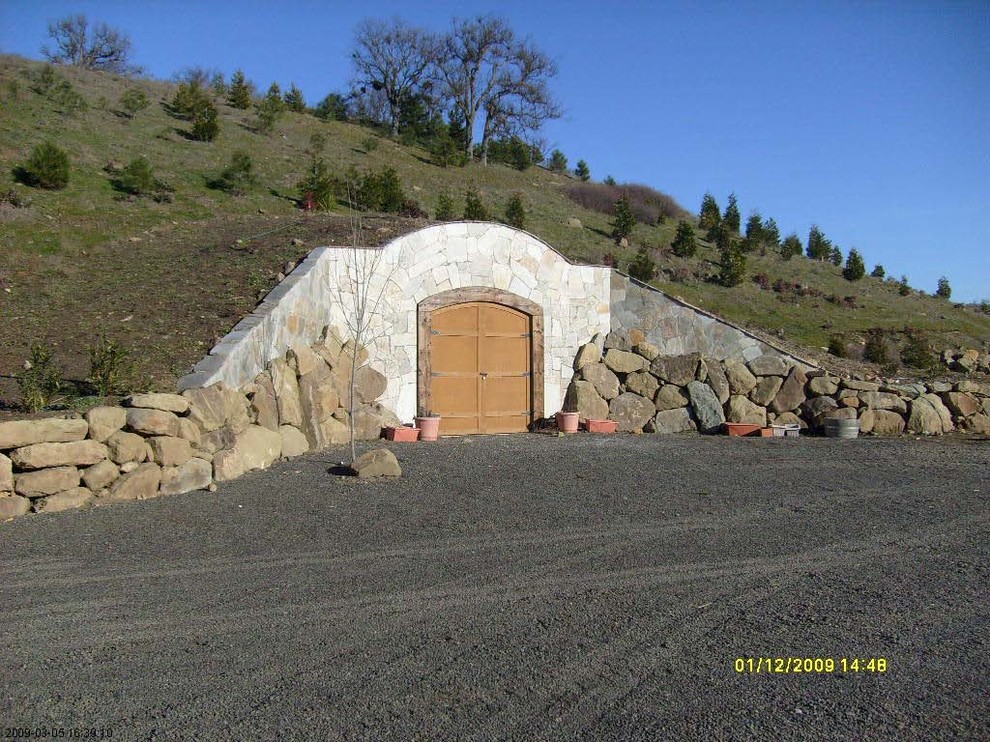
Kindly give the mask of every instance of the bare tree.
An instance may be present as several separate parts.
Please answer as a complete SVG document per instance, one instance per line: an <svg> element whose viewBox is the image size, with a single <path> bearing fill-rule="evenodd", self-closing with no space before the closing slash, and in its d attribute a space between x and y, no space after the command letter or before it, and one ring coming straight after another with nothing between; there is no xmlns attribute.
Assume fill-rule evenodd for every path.
<svg viewBox="0 0 990 742"><path fill-rule="evenodd" d="M455 20L452 31L438 40L437 67L445 86L444 92L466 125L466 155L472 156L475 125L478 117L483 111L482 162L487 163L488 145L493 137L536 132L546 120L559 117L561 112L549 89L549 82L557 73L556 64L528 40L517 40L514 33L505 20L492 16L480 16L466 21Z"/></svg>
<svg viewBox="0 0 990 742"><path fill-rule="evenodd" d="M139 68L130 64L131 42L127 35L101 22L91 27L85 15L79 14L48 23L48 33L53 46L46 44L40 49L47 59L54 63L71 65L90 69L129 74L139 72Z"/></svg>
<svg viewBox="0 0 990 742"><path fill-rule="evenodd" d="M356 88L367 87L382 94L385 100L389 124L393 137L398 134L400 109L404 100L416 93L424 82L428 83L426 74L431 62L432 46L426 33L420 29L410 26L403 19L396 18L390 21L367 19L360 23L357 30L352 60L354 67Z"/></svg>

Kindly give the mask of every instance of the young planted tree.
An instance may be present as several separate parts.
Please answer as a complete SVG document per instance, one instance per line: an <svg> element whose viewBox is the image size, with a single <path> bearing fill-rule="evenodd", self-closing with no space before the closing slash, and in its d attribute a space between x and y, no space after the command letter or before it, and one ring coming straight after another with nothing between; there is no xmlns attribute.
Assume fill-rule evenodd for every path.
<svg viewBox="0 0 990 742"><path fill-rule="evenodd" d="M908 277L905 275L903 275L898 283L898 292L900 296L909 296L912 290L908 282Z"/></svg>
<svg viewBox="0 0 990 742"><path fill-rule="evenodd" d="M746 257L740 248L738 241L727 236L719 250L720 254L719 271L719 281L722 286L733 287L739 285L745 277Z"/></svg>
<svg viewBox="0 0 990 742"><path fill-rule="evenodd" d="M551 153L551 157L549 163L549 169L554 172L559 173L565 172L567 168L567 158L561 150L556 149Z"/></svg>
<svg viewBox="0 0 990 742"><path fill-rule="evenodd" d="M826 239L820 228L816 225L812 225L809 234L806 251L808 257L813 260L826 261L830 259L832 255L832 246L830 241Z"/></svg>
<svg viewBox="0 0 990 742"><path fill-rule="evenodd" d="M516 191L511 197L506 207L505 214L505 223L519 229L524 229L526 213L521 194Z"/></svg>
<svg viewBox="0 0 990 742"><path fill-rule="evenodd" d="M128 36L102 22L91 27L85 15L79 14L48 23L48 32L51 44L45 44L40 51L52 63L70 65L95 70L100 70L124 74L136 73L141 70L130 63L132 45Z"/></svg>
<svg viewBox="0 0 990 742"><path fill-rule="evenodd" d="M15 173L18 180L30 186L51 190L59 190L64 188L68 185L70 171L68 154L52 142L44 142L34 147L28 161L22 166L16 169Z"/></svg>
<svg viewBox="0 0 990 742"><path fill-rule="evenodd" d="M632 233L636 221L631 209L629 202L625 195L622 195L615 204L613 227L611 235L616 244L620 244L622 240L629 237Z"/></svg>
<svg viewBox="0 0 990 742"><path fill-rule="evenodd" d="M292 82L289 91L285 92L284 100L286 108L295 113L305 113L307 109L304 96L301 90Z"/></svg>
<svg viewBox="0 0 990 742"><path fill-rule="evenodd" d="M439 194L436 208L435 219L442 222L454 220L454 209L452 201L448 193L444 191Z"/></svg>
<svg viewBox="0 0 990 742"><path fill-rule="evenodd" d="M741 216L736 197L734 193L730 193L725 211L722 220L731 232L736 234L740 233Z"/></svg>
<svg viewBox="0 0 990 742"><path fill-rule="evenodd" d="M129 88L122 96L120 100L120 106L125 115L128 119L132 119L141 111L146 109L150 103L144 91L137 88Z"/></svg>
<svg viewBox="0 0 990 742"><path fill-rule="evenodd" d="M947 278L943 276L938 279L937 288L935 294L936 297L944 299L949 299L951 296L951 287Z"/></svg>
<svg viewBox="0 0 990 742"><path fill-rule="evenodd" d="M699 227L706 232L716 226L721 222L721 214L717 203L714 197L710 192L706 192L703 198L701 208L699 214Z"/></svg>
<svg viewBox="0 0 990 742"><path fill-rule="evenodd" d="M254 87L246 78L243 70L237 70L232 77L228 91L228 102L232 107L244 110L250 108L252 102Z"/></svg>
<svg viewBox="0 0 990 742"><path fill-rule="evenodd" d="M859 280L865 276L865 265L862 258L856 249L852 248L847 257L845 267L843 270L843 276L846 280L853 281Z"/></svg>
<svg viewBox="0 0 990 742"><path fill-rule="evenodd" d="M220 133L220 127L218 110L211 100L203 98L192 112L192 127L191 134L192 138L198 141L214 141Z"/></svg>
<svg viewBox="0 0 990 742"><path fill-rule="evenodd" d="M764 242L763 221L759 212L755 211L750 215L747 221L745 229L745 238L741 245L744 252L751 252L757 250Z"/></svg>
<svg viewBox="0 0 990 742"><path fill-rule="evenodd" d="M635 258L629 263L629 275L638 280L647 283L655 278L657 274L657 268L650 249L645 245L640 245L638 249Z"/></svg>
<svg viewBox="0 0 990 742"><path fill-rule="evenodd" d="M690 222L683 220L679 222L675 237L671 244L672 251L676 256L686 258L695 256L697 248L695 233L694 229Z"/></svg>
<svg viewBox="0 0 990 742"><path fill-rule="evenodd" d="M314 115L318 118L324 121L344 121L348 120L348 110L346 97L338 93L330 93L320 102L314 110Z"/></svg>
<svg viewBox="0 0 990 742"><path fill-rule="evenodd" d="M885 274L886 275L884 266L881 264L876 264L873 269L870 275L875 278L881 279L885 278Z"/></svg>
<svg viewBox="0 0 990 742"><path fill-rule="evenodd" d="M841 248L838 246L832 246L830 253L829 260L834 266L841 267L843 263L843 257Z"/></svg>
<svg viewBox="0 0 990 742"><path fill-rule="evenodd" d="M799 237L796 233L790 233L780 244L780 254L782 259L789 260L793 257L803 255L804 248Z"/></svg>
<svg viewBox="0 0 990 742"><path fill-rule="evenodd" d="M773 250L779 250L781 239L779 228L774 218L770 218L764 221L762 229L763 244Z"/></svg>
<svg viewBox="0 0 990 742"><path fill-rule="evenodd" d="M465 198L465 207L463 219L471 221L489 221L489 216L488 212L483 204L479 195L475 188L472 187L467 190Z"/></svg>
<svg viewBox="0 0 990 742"><path fill-rule="evenodd" d="M583 159L578 161L575 171L575 175L583 181L586 182L590 179L590 170L587 163Z"/></svg>
<svg viewBox="0 0 990 742"><path fill-rule="evenodd" d="M244 195L256 182L256 177L253 171L253 161L247 152L239 150L234 152L228 165L217 178L210 182L210 186L234 195Z"/></svg>

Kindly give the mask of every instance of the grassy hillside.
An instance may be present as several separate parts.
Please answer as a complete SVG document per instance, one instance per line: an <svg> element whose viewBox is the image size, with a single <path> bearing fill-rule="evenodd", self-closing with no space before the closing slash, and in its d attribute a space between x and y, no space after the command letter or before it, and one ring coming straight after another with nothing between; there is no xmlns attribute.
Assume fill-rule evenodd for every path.
<svg viewBox="0 0 990 742"><path fill-rule="evenodd" d="M33 90L42 64L0 55L0 191L27 205L0 204L0 312L5 330L0 342L0 400L17 398L11 379L36 341L50 346L69 377L83 379L88 371L88 349L94 336L105 335L129 347L149 385L167 389L273 286L286 263L298 260L314 246L352 241L352 219L345 209L315 215L298 210L296 186L309 161L310 136L319 131L326 136L325 159L338 174L353 165L361 170L395 167L406 193L433 215L440 193L446 191L460 210L467 187L476 187L494 218L500 217L512 193L521 192L527 209L526 228L574 260L599 263L610 252L624 269L640 244L657 250L660 288L737 322L804 346L824 346L833 333L854 333L877 326L900 329L908 325L931 331L941 344L974 345L990 340L990 317L916 294L901 298L895 286L871 279L848 283L837 268L798 258L785 262L774 256L750 255L747 272L814 287L820 296L781 295L750 282L728 290L707 280L716 271L714 250L705 244L694 259L680 260L666 251L677 225L637 225L628 248L617 249L610 239L610 217L575 205L564 193L572 178L535 167L522 173L503 165L440 168L420 148L403 146L360 126L286 112L271 136L253 131L254 112L233 109L218 101L222 131L215 143L197 142L187 136L191 124L168 114L174 84L59 67L57 71L87 103L86 109L67 114L65 105ZM13 172L43 140L52 140L71 154L71 178L66 190L46 191L16 183ZM171 203L129 198L114 189L107 165L121 165L144 155L175 191ZM207 187L237 149L250 153L260 184L244 196L234 196ZM364 214L361 241L378 244L429 222ZM144 91L152 104L130 120L119 112L121 95L134 86ZM854 296L852 309L828 302L828 296ZM582 227L567 226L573 216Z"/></svg>

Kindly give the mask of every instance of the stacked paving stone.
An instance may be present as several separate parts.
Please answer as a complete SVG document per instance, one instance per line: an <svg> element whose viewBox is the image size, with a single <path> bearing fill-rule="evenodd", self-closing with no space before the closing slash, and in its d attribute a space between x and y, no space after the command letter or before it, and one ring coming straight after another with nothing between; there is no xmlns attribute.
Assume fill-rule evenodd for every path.
<svg viewBox="0 0 990 742"><path fill-rule="evenodd" d="M209 488L216 482L233 479L250 470L267 468L280 457L290 457L349 441L350 378L354 348L353 341L344 342L337 331L327 327L317 345L294 349L275 361L250 384L237 391L218 384L177 394L158 393L136 394L124 400L121 407L106 406L89 409L84 418L26 420L0 423L0 520L30 512L51 512L123 500L139 500ZM375 401L385 390L386 378L367 364L367 351L360 347L354 387L356 436L360 439L377 439L383 426L400 424L396 416Z"/></svg>
<svg viewBox="0 0 990 742"><path fill-rule="evenodd" d="M636 329L598 336L580 348L574 362L574 375L567 391L564 409L578 411L580 419L610 419L617 422L619 431L673 433L698 430L709 433L720 432L725 422L753 423L762 427L771 424L798 424L801 428L822 429L826 418L859 419L861 433L879 435L915 434L936 435L956 429L990 435L990 385L972 380L905 384L833 377L778 354L765 354L747 363L731 359L718 361L696 353L666 357Z"/></svg>

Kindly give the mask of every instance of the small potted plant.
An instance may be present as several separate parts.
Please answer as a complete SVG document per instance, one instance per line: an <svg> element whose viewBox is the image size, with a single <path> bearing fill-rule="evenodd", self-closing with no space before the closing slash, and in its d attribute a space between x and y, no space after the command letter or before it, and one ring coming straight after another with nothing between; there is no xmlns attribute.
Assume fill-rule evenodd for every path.
<svg viewBox="0 0 990 742"><path fill-rule="evenodd" d="M387 440L398 442L413 442L418 440L420 435L420 428L410 425L404 425L402 426L387 426L385 429L385 436Z"/></svg>
<svg viewBox="0 0 990 742"><path fill-rule="evenodd" d="M441 417L428 410L420 411L415 420L415 425L420 431L420 440L425 441L437 441L439 434L439 428Z"/></svg>
<svg viewBox="0 0 990 742"><path fill-rule="evenodd" d="M571 406L565 403L564 409L556 413L556 423L559 432L566 433L572 433L577 432L579 423L579 413L571 408Z"/></svg>

